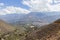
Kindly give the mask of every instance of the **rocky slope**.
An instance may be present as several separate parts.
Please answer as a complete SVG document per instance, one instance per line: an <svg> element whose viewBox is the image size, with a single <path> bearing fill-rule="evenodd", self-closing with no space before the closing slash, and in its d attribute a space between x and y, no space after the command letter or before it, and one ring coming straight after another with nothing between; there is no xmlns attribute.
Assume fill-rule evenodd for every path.
<svg viewBox="0 0 60 40"><path fill-rule="evenodd" d="M48 25L43 26L37 30L34 30L32 33L28 33L27 37L26 35L26 40L60 40L60 19L56 21L55 22Z"/></svg>

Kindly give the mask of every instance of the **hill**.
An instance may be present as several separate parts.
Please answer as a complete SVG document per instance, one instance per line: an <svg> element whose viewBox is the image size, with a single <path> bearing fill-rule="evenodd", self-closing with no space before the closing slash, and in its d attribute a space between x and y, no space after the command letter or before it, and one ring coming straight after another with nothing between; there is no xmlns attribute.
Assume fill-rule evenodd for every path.
<svg viewBox="0 0 60 40"><path fill-rule="evenodd" d="M0 40L24 40L25 36L25 31L26 29L25 28L20 26L18 27L17 28L18 25L13 26L2 20L0 20Z"/></svg>
<svg viewBox="0 0 60 40"><path fill-rule="evenodd" d="M34 32L28 33L27 37L26 35L26 40L60 40L60 19L48 25L43 26L38 29L33 31Z"/></svg>
<svg viewBox="0 0 60 40"><path fill-rule="evenodd" d="M14 31L15 29L16 28L12 26L5 22L6 21L0 20L0 34L2 34Z"/></svg>

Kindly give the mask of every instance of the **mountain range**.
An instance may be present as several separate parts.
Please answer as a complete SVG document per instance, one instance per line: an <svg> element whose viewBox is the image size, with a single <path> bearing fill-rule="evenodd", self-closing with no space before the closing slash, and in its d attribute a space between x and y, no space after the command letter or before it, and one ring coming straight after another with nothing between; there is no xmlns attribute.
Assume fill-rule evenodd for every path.
<svg viewBox="0 0 60 40"><path fill-rule="evenodd" d="M31 22L35 23L39 22L37 23L51 23L60 18L60 14L59 16L60 12L32 12L28 14L19 14L15 13L17 14L12 14L2 15L1 14L0 19L2 19L8 22L9 23L18 23L19 24L20 23L22 24L25 23L23 24L27 23L31 23Z"/></svg>

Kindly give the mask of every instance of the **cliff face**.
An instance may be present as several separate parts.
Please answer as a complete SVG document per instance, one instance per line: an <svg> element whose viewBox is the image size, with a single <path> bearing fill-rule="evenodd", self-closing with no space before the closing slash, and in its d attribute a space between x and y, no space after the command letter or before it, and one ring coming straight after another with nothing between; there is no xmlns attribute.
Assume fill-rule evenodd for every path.
<svg viewBox="0 0 60 40"><path fill-rule="evenodd" d="M28 34L26 38L26 40L60 40L60 19L56 21L55 22L48 25L43 26L39 29L34 31L33 32Z"/></svg>

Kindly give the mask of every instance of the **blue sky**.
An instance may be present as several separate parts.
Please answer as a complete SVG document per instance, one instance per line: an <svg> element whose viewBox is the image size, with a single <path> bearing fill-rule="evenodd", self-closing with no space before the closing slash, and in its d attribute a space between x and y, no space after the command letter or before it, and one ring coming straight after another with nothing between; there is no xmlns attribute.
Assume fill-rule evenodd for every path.
<svg viewBox="0 0 60 40"><path fill-rule="evenodd" d="M60 0L0 0L0 15L11 14L16 13L20 13L18 14L22 13L29 14L27 13L34 12L60 12Z"/></svg>
<svg viewBox="0 0 60 40"><path fill-rule="evenodd" d="M21 7L26 9L30 9L29 8L27 5L23 5L22 2L22 0L0 0L0 3L3 3L8 6L12 6Z"/></svg>
<svg viewBox="0 0 60 40"><path fill-rule="evenodd" d="M30 12L29 9L31 8L28 6L23 4L22 1L24 0L0 0L0 15L10 14L17 13L25 13L26 14Z"/></svg>

